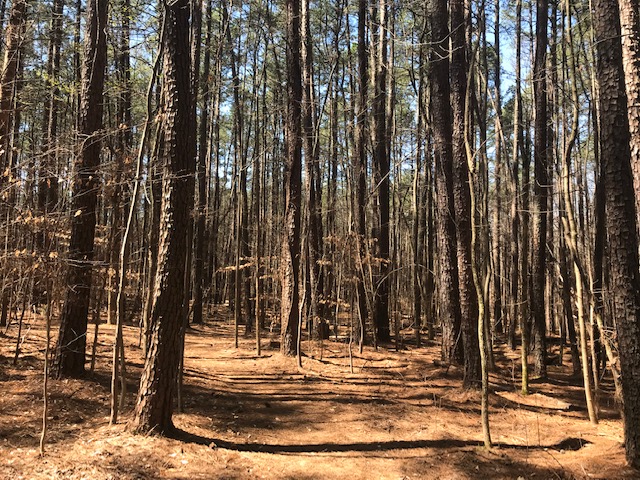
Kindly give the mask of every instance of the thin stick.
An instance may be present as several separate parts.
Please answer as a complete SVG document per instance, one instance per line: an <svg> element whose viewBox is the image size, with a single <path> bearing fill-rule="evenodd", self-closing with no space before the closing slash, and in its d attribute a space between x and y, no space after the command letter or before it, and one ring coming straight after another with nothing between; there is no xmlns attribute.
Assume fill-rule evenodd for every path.
<svg viewBox="0 0 640 480"><path fill-rule="evenodd" d="M122 406L125 393L126 382L124 367L124 344L122 336L122 319L124 315L122 311L124 280L125 282L125 269L124 261L126 257L128 240L133 222L142 174L142 170L144 147L148 138L148 127L151 122L152 110L152 94L164 49L160 48L154 64L152 75L147 90L147 116L144 126L137 156L135 181L125 231L123 235L119 258L120 266L118 291L116 300L117 318L112 361L111 402L110 425L117 424L118 411L117 390L119 356L120 360L122 378L121 383L121 399L120 403ZM161 31L161 39L164 34L164 19Z"/></svg>
<svg viewBox="0 0 640 480"><path fill-rule="evenodd" d="M42 428L39 449L40 456L43 456L45 451L44 447L48 428L47 418L48 414L48 388L49 368L51 317L51 305L52 301L51 288L50 284L47 293L46 324L46 339L44 363L43 400Z"/></svg>

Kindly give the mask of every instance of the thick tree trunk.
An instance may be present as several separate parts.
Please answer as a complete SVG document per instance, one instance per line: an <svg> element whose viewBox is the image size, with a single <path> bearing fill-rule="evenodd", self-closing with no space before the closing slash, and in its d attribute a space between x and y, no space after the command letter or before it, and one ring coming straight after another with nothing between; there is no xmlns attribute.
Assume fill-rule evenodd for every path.
<svg viewBox="0 0 640 480"><path fill-rule="evenodd" d="M609 297L616 324L619 347L622 383L626 459L629 464L640 468L640 366L640 280L638 254L638 240L631 166L630 162L629 131L625 90L618 4L613 0L595 0L594 5L594 22L597 51L597 77L600 89L599 105L600 115L600 150L603 163L603 177L605 193L606 225L609 239L610 277Z"/></svg>
<svg viewBox="0 0 640 480"><path fill-rule="evenodd" d="M299 327L299 301L300 279L299 270L301 251L300 227L301 223L301 202L302 138L301 121L302 117L301 106L303 96L302 87L302 75L300 61L300 12L300 0L286 0L287 19L286 36L287 50L287 86L288 106L285 126L287 147L285 181L285 212L282 247L281 268L282 295L281 300L281 352L286 355L295 355L297 351L297 342Z"/></svg>
<svg viewBox="0 0 640 480"><path fill-rule="evenodd" d="M619 0L622 46L622 56L625 79L627 99L627 108L630 136L631 167L633 174L637 224L640 225L640 6L636 0Z"/></svg>
<svg viewBox="0 0 640 480"><path fill-rule="evenodd" d="M100 149L99 132L102 128L103 92L107 49L105 32L107 19L108 2L104 0L91 0L87 6L84 57L82 68L81 96L78 138L81 148L75 163L75 180L73 186L71 232L69 255L70 264L67 276L67 291L60 321L60 327L53 372L56 376L77 375L84 373L87 321L91 286L96 218L96 207L99 184L98 168L100 163Z"/></svg>
<svg viewBox="0 0 640 480"><path fill-rule="evenodd" d="M193 194L185 174L189 171L192 163L189 130L195 130L191 113L192 102L189 24L190 13L188 0L179 0L165 4L165 25L163 38L164 58L163 66L164 76L163 101L165 118L162 156L164 165L158 263L151 316L151 334L150 345L144 367L132 426L135 431L141 433L169 433L173 428L172 419L173 405L184 333L182 312L184 295L184 279L186 263L188 216Z"/></svg>
<svg viewBox="0 0 640 480"><path fill-rule="evenodd" d="M453 192L453 177L452 130L450 98L448 54L448 39L449 35L447 7L447 0L430 0L428 4L433 47L429 73L431 101L430 109L434 142L436 191L436 225L438 248L439 283L438 285L440 320L442 327L442 361L447 362L461 363L463 358L462 342L459 341L461 321L456 242L456 228L452 213L454 209Z"/></svg>
<svg viewBox="0 0 640 480"><path fill-rule="evenodd" d="M374 126L373 139L374 137L373 157L377 191L377 202L379 221L376 230L376 255L379 259L378 278L374 296L373 316L377 341L385 342L390 340L389 310L390 268L390 181L389 176L390 170L389 144L386 108L387 99L390 94L387 90L388 61L387 46L387 20L388 8L385 0L380 0L377 9L378 14L377 25L376 48L374 76L373 116Z"/></svg>
<svg viewBox="0 0 640 480"><path fill-rule="evenodd" d="M12 208L15 204L15 190L12 186L11 180L15 178L15 169L12 145L12 132L15 132L20 116L17 110L17 95L20 89L20 73L22 69L22 55L27 16L27 2L23 0L15 0L12 4L5 38L4 59L0 76L0 168L2 172L10 172L0 176L0 188L4 191L9 191L0 200L0 217L6 221L6 237L4 241L6 251L14 247L15 243L10 227L12 212ZM7 317L11 295L10 288L12 282L6 254L2 260L2 305L0 317L0 322L3 326L7 324Z"/></svg>
<svg viewBox="0 0 640 480"><path fill-rule="evenodd" d="M472 259L472 229L473 213L471 209L471 192L469 188L469 170L466 151L467 145L466 111L467 91L467 62L466 57L464 0L450 0L451 22L451 55L450 72L453 130L452 134L453 174L453 189L456 230L462 338L464 350L464 379L463 383L466 388L480 388L481 382L480 354L478 340L478 300L474 283Z"/></svg>

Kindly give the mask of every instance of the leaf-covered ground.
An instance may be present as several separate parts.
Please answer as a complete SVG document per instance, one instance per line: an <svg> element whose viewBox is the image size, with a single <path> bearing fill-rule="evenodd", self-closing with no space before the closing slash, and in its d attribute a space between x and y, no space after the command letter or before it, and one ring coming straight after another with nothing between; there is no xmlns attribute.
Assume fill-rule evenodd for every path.
<svg viewBox="0 0 640 480"><path fill-rule="evenodd" d="M233 328L220 313L205 325L188 331L185 367L184 412L174 416L179 431L175 438L131 435L125 427L133 408L142 358L136 327L125 327L128 385L127 404L118 425L108 426L110 367L113 327L100 325L95 372L83 379L50 380L49 430L44 457L40 457L38 447L42 421L44 334L43 320L33 317L23 327L19 360L13 365L17 336L15 324L0 339L0 478L13 479L348 479L476 479L639 478L640 474L624 467L621 421L606 378L600 396L600 425L592 425L588 420L580 379L571 375L571 365L549 367L550 380L531 384L532 395L524 397L519 394L519 354L497 346L497 368L491 375L491 426L495 449L482 449L478 393L461 390L461 370L438 364L439 348L436 343L417 348L408 341L398 352L391 346L352 351L351 367L348 344L342 341L304 342L303 368L299 370L294 359L281 357L267 333L263 341L263 355L257 358L252 338L240 338L240 349L233 348ZM94 335L90 324L89 349Z"/></svg>

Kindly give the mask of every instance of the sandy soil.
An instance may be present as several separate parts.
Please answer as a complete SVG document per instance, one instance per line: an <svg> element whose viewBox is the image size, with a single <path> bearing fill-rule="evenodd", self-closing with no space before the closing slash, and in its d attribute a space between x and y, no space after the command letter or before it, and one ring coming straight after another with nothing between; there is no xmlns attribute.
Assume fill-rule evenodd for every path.
<svg viewBox="0 0 640 480"><path fill-rule="evenodd" d="M133 407L142 360L137 327L125 327L129 383L126 407L118 425L109 426L109 376L113 328L101 324L95 372L83 379L50 381L49 431L44 458L39 456L38 447L42 418L44 330L41 319L30 318L22 331L20 356L13 366L17 329L14 324L0 339L0 479L380 479L556 479L581 478L625 479L640 478L640 473L625 468L621 421L607 381L600 395L600 425L589 423L579 379L571 376L571 367L550 366L550 381L532 383L532 395L520 396L518 354L498 347L496 371L491 374L491 428L495 449L482 449L478 393L461 390L461 370L438 366L439 348L435 343L419 349L407 343L402 350L366 347L363 355L354 350L351 370L348 345L342 341L304 342L303 369L270 347L270 337L265 334L262 356L256 357L253 339L240 338L240 349L233 348L232 326L219 316L204 326L189 330L187 337L184 412L173 416L180 432L176 439L132 435L125 429Z"/></svg>

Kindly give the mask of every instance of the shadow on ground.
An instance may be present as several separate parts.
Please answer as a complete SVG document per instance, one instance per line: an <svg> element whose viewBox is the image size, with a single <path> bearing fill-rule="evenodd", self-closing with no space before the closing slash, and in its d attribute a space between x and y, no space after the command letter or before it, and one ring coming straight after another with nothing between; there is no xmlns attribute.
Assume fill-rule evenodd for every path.
<svg viewBox="0 0 640 480"><path fill-rule="evenodd" d="M206 437L187 432L183 430L177 429L172 433L171 437L182 442L208 446L212 448L220 448L243 452L282 454L293 453L318 453L341 452L372 452L429 448L434 449L446 449L484 446L481 442L455 439L420 440L412 441L359 442L342 444L338 443L299 444L286 445L282 444L240 443ZM583 439L577 438L567 438L553 445L537 446L531 446L502 443L495 443L493 448L520 450L538 450L543 449L561 451L576 451L591 443Z"/></svg>

